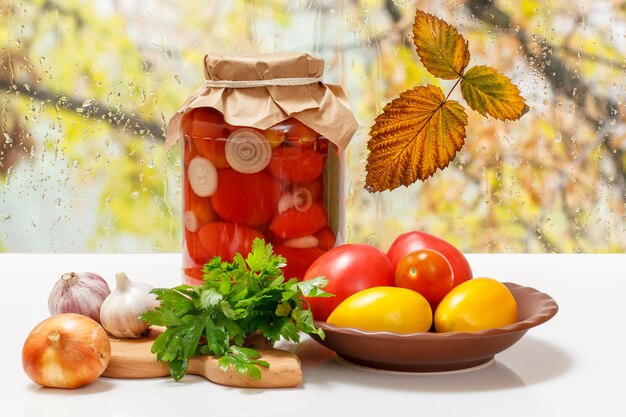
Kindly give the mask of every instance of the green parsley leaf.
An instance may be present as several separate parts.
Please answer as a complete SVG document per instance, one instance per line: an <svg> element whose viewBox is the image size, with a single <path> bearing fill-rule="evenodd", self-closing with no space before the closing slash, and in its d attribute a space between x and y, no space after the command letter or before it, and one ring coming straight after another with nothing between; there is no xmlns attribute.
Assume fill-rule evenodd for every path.
<svg viewBox="0 0 626 417"><path fill-rule="evenodd" d="M232 346L225 355L217 360L221 370L225 371L231 366L240 373L247 375L255 379L261 379L261 373L258 366L269 367L269 363L259 359L259 353L253 349Z"/></svg>
<svg viewBox="0 0 626 417"><path fill-rule="evenodd" d="M208 288L205 290L201 291L198 306L201 309L216 305L224 298L220 291L214 288Z"/></svg>
<svg viewBox="0 0 626 417"><path fill-rule="evenodd" d="M303 281L293 283L291 287L296 287L304 296L309 297L330 297L335 295L328 293L321 289L325 286L327 282L324 277L315 277L317 278L310 279Z"/></svg>
<svg viewBox="0 0 626 417"><path fill-rule="evenodd" d="M259 331L266 339L277 341L281 338L298 342L301 332L324 336L322 330L316 328L311 311L305 309L301 297L327 297L332 295L322 289L328 282L322 277L300 282L295 279L285 280L282 269L286 264L285 258L274 254L271 244L266 244L260 239L255 239L250 253L245 257L240 254L235 255L233 262L225 262L217 256L203 266L203 284L197 287L182 285L170 289L160 288L152 291L161 303L155 310L145 313L141 318L150 324L168 327L165 331L157 337L151 349L159 361L168 362L172 377L178 381L185 375L191 357L198 354L217 356L220 368L224 370L231 368L253 378L261 378L260 367L269 367L268 363L262 360L256 350L245 347L246 339Z"/></svg>

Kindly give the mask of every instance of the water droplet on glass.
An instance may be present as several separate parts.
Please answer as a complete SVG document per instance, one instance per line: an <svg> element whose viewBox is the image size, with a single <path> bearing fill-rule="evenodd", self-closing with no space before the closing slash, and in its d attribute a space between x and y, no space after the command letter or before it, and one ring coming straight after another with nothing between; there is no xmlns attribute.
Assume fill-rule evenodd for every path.
<svg viewBox="0 0 626 417"><path fill-rule="evenodd" d="M73 167L74 171L78 170L79 166L79 162L76 158L73 162Z"/></svg>
<svg viewBox="0 0 626 417"><path fill-rule="evenodd" d="M139 192L137 191L135 191L131 193L131 196L133 199L137 199L139 196Z"/></svg>
<svg viewBox="0 0 626 417"><path fill-rule="evenodd" d="M55 201L55 205L58 207L62 206L61 205L61 199L59 198L58 197Z"/></svg>
<svg viewBox="0 0 626 417"><path fill-rule="evenodd" d="M12 140L12 139L7 132L4 132L4 136L6 141L5 142L6 144L11 145L13 141Z"/></svg>
<svg viewBox="0 0 626 417"><path fill-rule="evenodd" d="M148 168L154 168L154 160L151 158L150 158L147 164Z"/></svg>
<svg viewBox="0 0 626 417"><path fill-rule="evenodd" d="M93 99L87 99L82 103L82 107L85 108L91 106L96 101Z"/></svg>

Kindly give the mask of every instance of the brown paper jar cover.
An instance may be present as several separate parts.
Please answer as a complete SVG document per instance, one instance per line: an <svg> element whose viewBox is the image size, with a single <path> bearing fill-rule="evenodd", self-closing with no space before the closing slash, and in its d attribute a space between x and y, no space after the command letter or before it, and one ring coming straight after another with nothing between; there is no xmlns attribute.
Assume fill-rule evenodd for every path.
<svg viewBox="0 0 626 417"><path fill-rule="evenodd" d="M210 107L219 111L224 115L226 122L232 125L254 127L263 130L292 117L312 128L338 146L340 150L345 149L359 125L351 111L344 91L339 85L325 84L321 81L312 84L288 86L267 86L239 88L202 86L191 95L171 119L167 128L166 147L173 145L180 135L180 126L183 114L195 108ZM217 54L206 54L204 61L205 79L216 81L234 81L267 80L287 78L322 78L324 71L324 60L304 53L273 53L225 56Z"/></svg>

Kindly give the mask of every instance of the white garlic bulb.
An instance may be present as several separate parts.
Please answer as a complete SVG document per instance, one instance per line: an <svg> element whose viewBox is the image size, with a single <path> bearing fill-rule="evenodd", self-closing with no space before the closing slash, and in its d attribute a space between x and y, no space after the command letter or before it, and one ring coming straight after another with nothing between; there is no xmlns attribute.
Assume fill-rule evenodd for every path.
<svg viewBox="0 0 626 417"><path fill-rule="evenodd" d="M48 307L52 316L65 313L74 313L83 315L99 322L99 315L101 306L103 302L111 292L105 280L97 274L89 272L76 273L70 272L62 275L60 279L54 286L48 298Z"/></svg>
<svg viewBox="0 0 626 417"><path fill-rule="evenodd" d="M116 273L116 287L112 293L104 300L100 312L100 316L101 324L109 334L119 338L138 338L147 330L149 325L144 321L138 318L147 311L155 309L159 304L155 295L149 293L152 287L146 284L137 282L131 282L124 272Z"/></svg>

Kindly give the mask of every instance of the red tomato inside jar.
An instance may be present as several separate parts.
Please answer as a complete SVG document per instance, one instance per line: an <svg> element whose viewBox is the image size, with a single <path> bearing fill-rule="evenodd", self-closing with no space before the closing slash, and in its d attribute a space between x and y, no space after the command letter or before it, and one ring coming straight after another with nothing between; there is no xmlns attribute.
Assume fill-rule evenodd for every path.
<svg viewBox="0 0 626 417"><path fill-rule="evenodd" d="M341 238L344 212L341 192L342 162L338 146L295 118L289 118L265 130L244 126L236 126L226 123L222 114L213 108L203 107L193 109L184 114L181 123L183 142L183 274L185 282L192 285L201 283L203 265L216 255L230 262L236 253L247 255L255 238L261 238L273 244L275 251L288 259L284 270L286 278L302 278L310 265Z"/></svg>

